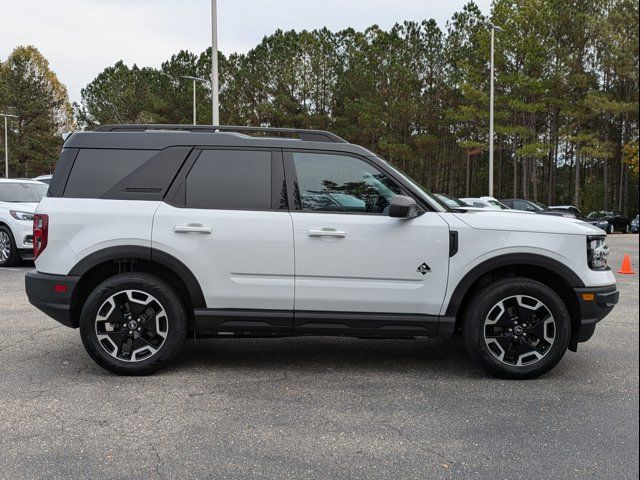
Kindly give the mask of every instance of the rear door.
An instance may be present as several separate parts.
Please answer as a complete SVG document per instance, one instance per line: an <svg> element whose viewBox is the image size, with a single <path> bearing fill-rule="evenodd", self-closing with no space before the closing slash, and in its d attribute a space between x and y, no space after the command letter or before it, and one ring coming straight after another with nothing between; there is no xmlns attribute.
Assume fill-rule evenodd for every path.
<svg viewBox="0 0 640 480"><path fill-rule="evenodd" d="M286 332L291 331L294 289L294 250L291 218L287 208L282 158L280 151L225 149L201 149L193 152L180 173L166 199L157 210L153 221L152 247L174 256L193 272L203 291L207 306L206 310L197 312L198 331L279 331Z"/></svg>
<svg viewBox="0 0 640 480"><path fill-rule="evenodd" d="M413 220L388 217L389 202L394 194L407 194L398 184L366 158L335 153L292 151L285 154L288 175L296 180L288 182L295 206L292 210L296 253L295 316L295 330L299 332L378 333L403 330L408 334L430 334L433 327L437 327L437 318L446 291L449 259L449 231L447 223L436 212L426 212Z"/></svg>

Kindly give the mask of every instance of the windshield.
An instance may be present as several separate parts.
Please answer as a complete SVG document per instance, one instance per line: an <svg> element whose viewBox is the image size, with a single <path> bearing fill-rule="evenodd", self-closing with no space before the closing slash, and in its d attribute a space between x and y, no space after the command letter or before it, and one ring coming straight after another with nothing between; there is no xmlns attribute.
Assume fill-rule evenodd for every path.
<svg viewBox="0 0 640 480"><path fill-rule="evenodd" d="M435 198L436 197L448 206L452 208L466 207L470 206L458 199L444 194L435 194Z"/></svg>
<svg viewBox="0 0 640 480"><path fill-rule="evenodd" d="M509 210L509 208L505 205L495 200L488 200L489 205L490 204L497 209L505 210Z"/></svg>
<svg viewBox="0 0 640 480"><path fill-rule="evenodd" d="M450 211L451 207L444 202L414 179L401 171L394 165L390 162L379 157L375 157L384 164L413 187L416 192L421 194L437 211Z"/></svg>
<svg viewBox="0 0 640 480"><path fill-rule="evenodd" d="M48 189L47 185L35 183L0 183L0 201L16 203L38 203L46 194Z"/></svg>
<svg viewBox="0 0 640 480"><path fill-rule="evenodd" d="M608 211L596 211L589 213L589 214L587 218L592 219L601 218L606 217L613 216L613 213Z"/></svg>
<svg viewBox="0 0 640 480"><path fill-rule="evenodd" d="M534 204L543 210L550 210L550 208L546 205L540 202L536 201L532 201L530 202Z"/></svg>

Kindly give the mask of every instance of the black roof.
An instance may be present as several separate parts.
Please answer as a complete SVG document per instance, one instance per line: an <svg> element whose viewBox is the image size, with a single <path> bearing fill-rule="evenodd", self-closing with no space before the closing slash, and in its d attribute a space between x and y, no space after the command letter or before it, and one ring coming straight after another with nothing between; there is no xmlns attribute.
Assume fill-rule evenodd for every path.
<svg viewBox="0 0 640 480"><path fill-rule="evenodd" d="M348 143L333 133L320 130L314 130L250 127L178 125L102 125L92 132L76 132L69 136L64 144L64 148L99 148L159 150L173 146L210 146L272 148L302 148L312 150L337 151L368 156L375 155L363 147ZM261 136L252 136L240 132L259 133Z"/></svg>

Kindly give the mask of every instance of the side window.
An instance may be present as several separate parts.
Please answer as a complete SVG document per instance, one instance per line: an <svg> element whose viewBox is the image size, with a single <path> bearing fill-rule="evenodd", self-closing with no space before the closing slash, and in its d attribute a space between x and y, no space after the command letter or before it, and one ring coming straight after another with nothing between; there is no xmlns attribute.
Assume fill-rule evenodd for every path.
<svg viewBox="0 0 640 480"><path fill-rule="evenodd" d="M514 208L518 210L527 211L530 207L526 202L518 200L514 201Z"/></svg>
<svg viewBox="0 0 640 480"><path fill-rule="evenodd" d="M64 190L64 197L79 198L101 198L117 184L155 155L158 151L150 150L85 149L81 149L78 153Z"/></svg>
<svg viewBox="0 0 640 480"><path fill-rule="evenodd" d="M217 150L203 150L186 178L186 206L192 208L238 210L271 210L271 152L265 151Z"/></svg>
<svg viewBox="0 0 640 480"><path fill-rule="evenodd" d="M298 189L303 210L323 212L353 212L377 214L386 214L391 198L396 194L400 194L402 190L385 175L377 169L364 161L350 156L319 153L292 152L298 183Z"/></svg>

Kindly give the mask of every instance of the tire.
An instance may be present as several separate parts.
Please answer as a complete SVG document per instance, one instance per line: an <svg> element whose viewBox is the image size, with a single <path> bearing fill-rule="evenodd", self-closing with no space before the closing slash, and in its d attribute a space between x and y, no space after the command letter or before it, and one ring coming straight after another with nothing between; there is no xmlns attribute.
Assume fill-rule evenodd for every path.
<svg viewBox="0 0 640 480"><path fill-rule="evenodd" d="M20 262L20 258L13 235L10 229L4 225L0 227L0 267L12 267L18 265Z"/></svg>
<svg viewBox="0 0 640 480"><path fill-rule="evenodd" d="M530 379L543 375L552 369L564 355L568 347L571 334L571 321L566 306L557 294L545 285L532 279L516 277L493 282L476 293L465 310L463 321L463 332L466 349L475 362L496 377L507 379Z"/></svg>
<svg viewBox="0 0 640 480"><path fill-rule="evenodd" d="M80 318L80 333L83 344L90 357L105 370L121 375L148 375L167 365L179 352L184 342L187 328L187 313L183 303L173 288L160 278L144 273L132 272L111 277L97 286L84 303Z"/></svg>

